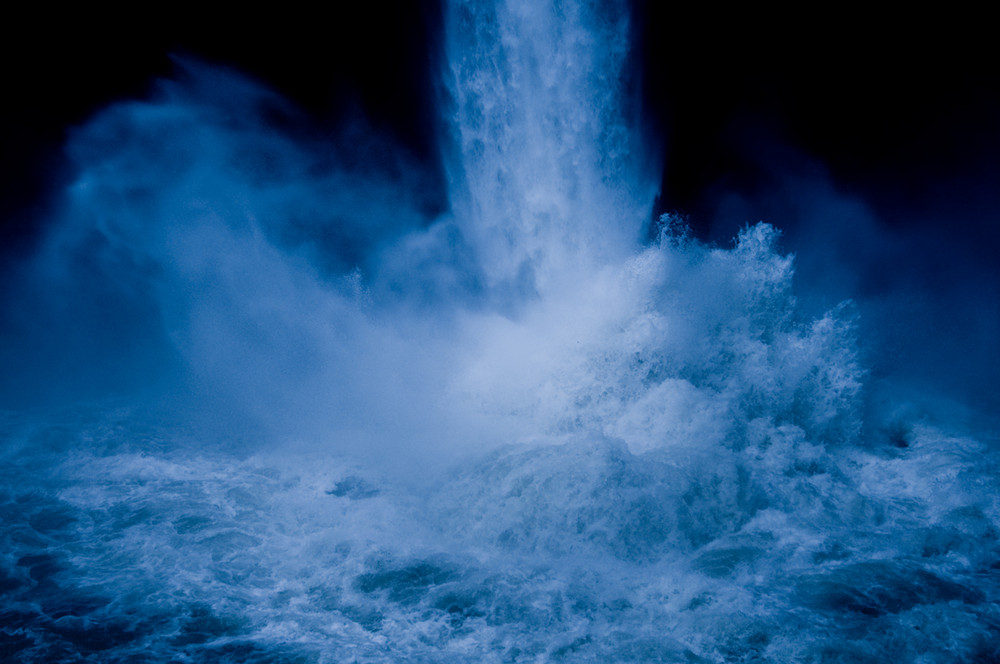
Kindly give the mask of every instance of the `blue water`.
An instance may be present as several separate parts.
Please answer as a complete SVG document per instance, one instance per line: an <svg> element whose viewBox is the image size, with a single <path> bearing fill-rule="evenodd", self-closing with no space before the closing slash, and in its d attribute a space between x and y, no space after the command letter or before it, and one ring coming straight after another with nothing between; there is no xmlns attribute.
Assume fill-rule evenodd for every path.
<svg viewBox="0 0 1000 664"><path fill-rule="evenodd" d="M421 178L404 151L364 170L274 126L275 114L295 117L288 103L237 74L193 62L149 99L113 105L76 132L66 149L78 173L54 209L47 240L13 277L19 291L6 334L7 385L44 383L75 397L5 412L0 465L0 657L10 662L990 662L1000 660L1000 501L995 432L969 424L957 405L928 412L914 394L872 384L852 302L818 313L797 304L794 258L780 250L780 219L746 226L730 247L695 241L677 217L649 221L657 176L624 96L620 75L629 51L626 6L519 1L455 2L446 7L445 120L450 128L442 149L453 205L439 218L421 212ZM385 150L384 140L371 132L357 150Z"/></svg>

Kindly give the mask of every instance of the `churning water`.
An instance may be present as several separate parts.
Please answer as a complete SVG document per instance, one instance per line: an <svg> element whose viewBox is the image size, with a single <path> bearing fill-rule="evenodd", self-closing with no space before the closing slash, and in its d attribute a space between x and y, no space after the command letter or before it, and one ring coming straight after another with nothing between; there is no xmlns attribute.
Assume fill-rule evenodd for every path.
<svg viewBox="0 0 1000 664"><path fill-rule="evenodd" d="M792 259L777 248L778 231L765 223L746 227L730 249L703 245L672 217L648 224L657 179L631 118L621 72L629 53L627 12L618 2L454 1L446 8L446 161L450 213L428 219L419 169L364 132L351 149L382 154L362 168L343 155L320 154L289 126L295 114L280 98L231 73L191 64L182 83L164 83L155 99L111 106L78 131L68 148L78 174L57 208L46 243L12 277L5 334L5 393L38 390L34 380L77 396L118 384L133 396L58 411L27 406L4 416L0 471L0 656L10 662L987 662L1000 660L1000 560L997 458L989 436L937 422L867 387L850 302L817 316L796 308Z"/></svg>

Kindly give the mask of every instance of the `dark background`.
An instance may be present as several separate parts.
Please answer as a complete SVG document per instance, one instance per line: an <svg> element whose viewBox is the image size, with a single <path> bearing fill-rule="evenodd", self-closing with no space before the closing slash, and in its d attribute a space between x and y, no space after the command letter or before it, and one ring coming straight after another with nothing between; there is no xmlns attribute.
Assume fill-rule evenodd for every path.
<svg viewBox="0 0 1000 664"><path fill-rule="evenodd" d="M951 391L988 409L1000 403L994 379L1000 368L1000 274L995 257L1000 241L1000 91L987 16L940 9L885 16L831 6L770 13L747 9L691 9L635 0L634 57L630 70L635 103L644 116L651 146L666 155L657 212L681 213L700 237L725 246L743 224L766 220L783 229L785 248L796 253L802 291L828 303L848 296L860 302L876 375L905 374ZM112 101L147 96L154 80L174 73L173 55L192 56L251 74L301 106L310 131L321 137L356 112L405 145L429 172L439 172L436 72L441 62L441 6L432 0L403 3L360 3L348 10L337 7L300 12L293 7L207 14L154 3L111 13L38 11L4 22L1 58L3 101L0 108L0 259L5 266L28 254L45 227L47 206L69 176L61 152L66 132Z"/></svg>
<svg viewBox="0 0 1000 664"><path fill-rule="evenodd" d="M813 10L769 15L758 10L696 11L636 0L634 76L653 138L665 144L666 161L661 208L685 213L704 234L718 224L720 191L754 192L768 187L791 149L825 168L836 185L894 213L884 215L886 223L907 224L894 210L900 206L918 210L944 205L964 217L988 215L995 209L1000 141L1000 80L995 73L986 16L932 13L893 16ZM41 11L6 23L2 54L3 98L0 133L3 182L0 197L6 234L29 233L34 221L21 209L43 195L57 166L65 131L113 100L144 97L153 79L173 74L171 55L191 55L252 74L299 104L321 125L334 125L346 113L360 109L377 126L394 134L430 163L437 155L434 72L440 59L441 7L433 0L384 4L370 3L332 13L263 10L209 16L148 8L112 12L42 15ZM962 196L951 190L959 179L967 188Z"/></svg>

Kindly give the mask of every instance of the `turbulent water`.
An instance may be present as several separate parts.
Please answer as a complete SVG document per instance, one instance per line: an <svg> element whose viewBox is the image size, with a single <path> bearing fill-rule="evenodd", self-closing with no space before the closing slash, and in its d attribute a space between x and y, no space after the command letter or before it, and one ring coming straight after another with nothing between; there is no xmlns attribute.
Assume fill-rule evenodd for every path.
<svg viewBox="0 0 1000 664"><path fill-rule="evenodd" d="M290 127L295 109L236 74L195 64L148 101L115 104L78 131L67 149L78 174L55 208L47 241L11 278L4 332L5 393L74 395L74 407L27 405L4 414L0 461L0 656L10 662L990 662L1000 660L1000 506L994 436L939 419L869 383L849 301L817 316L799 310L793 290L794 265L770 224L747 226L730 248L703 245L671 216L649 224L655 182L620 77L629 54L627 8L617 3L456 2L446 8L445 161L451 201L450 214L427 218L420 170L369 132L355 133L354 151L384 156L374 162L319 151ZM131 396L87 402L79 395L106 394L110 385Z"/></svg>

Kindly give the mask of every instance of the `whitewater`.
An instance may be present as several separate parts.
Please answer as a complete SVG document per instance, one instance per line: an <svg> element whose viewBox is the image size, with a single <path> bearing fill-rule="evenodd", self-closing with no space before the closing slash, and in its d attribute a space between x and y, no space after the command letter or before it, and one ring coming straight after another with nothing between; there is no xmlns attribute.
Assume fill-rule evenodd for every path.
<svg viewBox="0 0 1000 664"><path fill-rule="evenodd" d="M39 250L9 272L2 352L6 395L49 385L53 400L10 407L0 417L0 658L10 662L332 663L337 662L991 662L1000 660L1000 500L995 432L948 408L930 413L911 392L871 384L853 302L836 302L818 312L796 299L794 257L781 250L780 223L748 223L729 247L703 244L676 215L651 216L659 175L622 77L630 54L628 3L453 0L445 8L441 149L450 203L447 212L428 214L419 167L363 121L343 155L320 150L294 127L298 111L277 94L233 71L188 60L146 100L115 103L76 130L65 151L76 175L56 203Z"/></svg>

